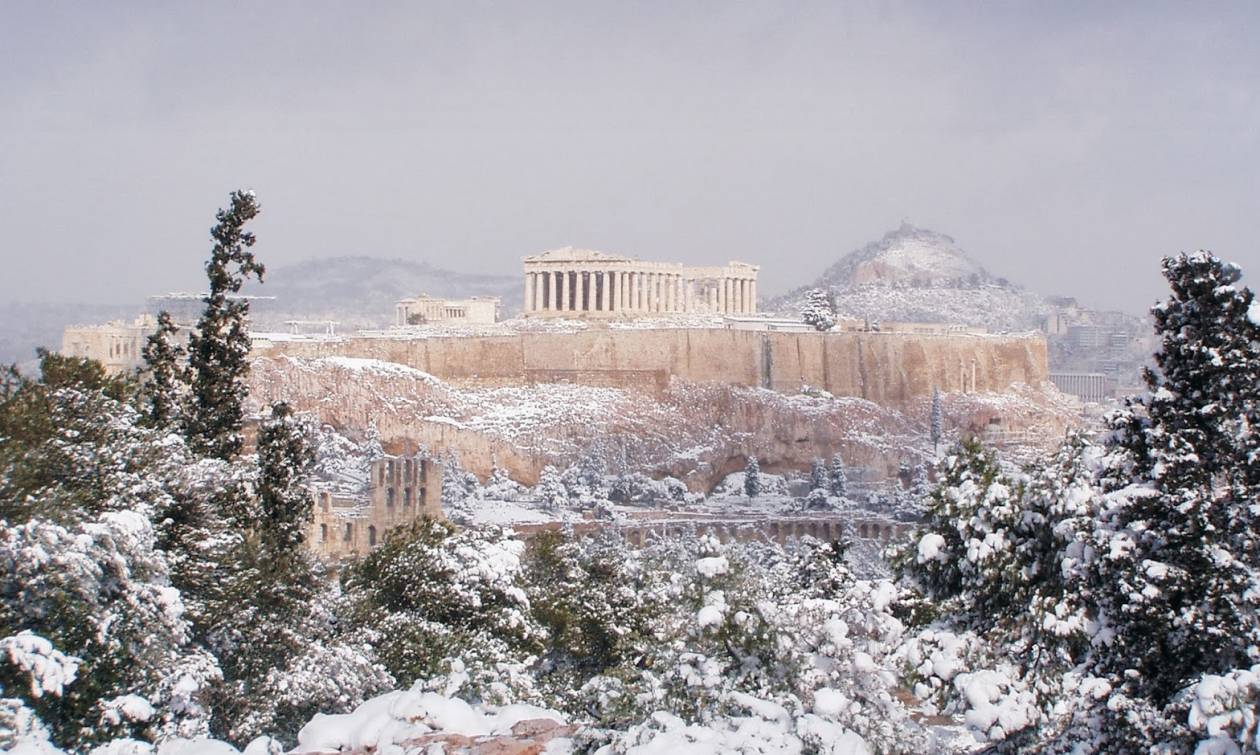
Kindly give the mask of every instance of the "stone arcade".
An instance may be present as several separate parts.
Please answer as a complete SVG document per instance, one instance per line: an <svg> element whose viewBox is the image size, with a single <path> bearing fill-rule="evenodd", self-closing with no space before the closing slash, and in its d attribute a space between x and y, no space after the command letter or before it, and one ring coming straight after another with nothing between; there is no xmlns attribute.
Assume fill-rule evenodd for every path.
<svg viewBox="0 0 1260 755"><path fill-rule="evenodd" d="M757 311L756 279L759 267L747 263L731 262L721 267L695 267L672 263L650 262L588 250L567 247L524 258L524 315L529 316L633 317L657 314L751 314Z"/></svg>

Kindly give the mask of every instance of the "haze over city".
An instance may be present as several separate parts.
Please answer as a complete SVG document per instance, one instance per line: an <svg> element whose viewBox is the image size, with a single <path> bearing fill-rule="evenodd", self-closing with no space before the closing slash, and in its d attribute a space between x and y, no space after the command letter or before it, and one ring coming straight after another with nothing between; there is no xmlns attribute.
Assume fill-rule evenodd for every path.
<svg viewBox="0 0 1260 755"><path fill-rule="evenodd" d="M266 3L226 10L216 5L10 3L0 33L0 155L1 295L8 299L132 303L153 292L197 288L208 245L206 230L228 189L255 188L264 208L255 229L267 265L348 254L411 260L467 272L518 273L522 255L570 244L652 259L714 264L737 258L762 265L762 292L773 295L793 287L904 220L948 234L990 271L1043 293L1072 294L1094 305L1141 312L1164 291L1156 260L1163 255L1204 246L1251 269L1260 266L1260 46L1260 8L1252 3L1202 4L769 4L675 6L667 3L383 4Z"/></svg>

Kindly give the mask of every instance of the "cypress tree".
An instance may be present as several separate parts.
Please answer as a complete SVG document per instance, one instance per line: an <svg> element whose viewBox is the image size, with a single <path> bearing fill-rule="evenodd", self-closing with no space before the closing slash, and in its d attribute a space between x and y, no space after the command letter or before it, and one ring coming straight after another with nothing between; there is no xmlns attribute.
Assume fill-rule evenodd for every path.
<svg viewBox="0 0 1260 755"><path fill-rule="evenodd" d="M255 236L244 229L245 224L256 216L260 209L254 193L246 191L236 191L231 194L229 207L216 213L218 222L210 231L215 244L206 266L209 287L202 316L190 338L189 357L191 392L188 413L188 435L191 446L201 454L227 460L237 456L242 448L243 403L250 345L246 324L249 302L231 296L239 292L245 280L252 276L262 281L264 268L249 250L255 243Z"/></svg>
<svg viewBox="0 0 1260 755"><path fill-rule="evenodd" d="M276 555L286 555L297 551L305 541L307 526L312 519L312 499L305 486L315 459L314 451L308 437L307 428L295 418L291 409L284 401L272 405L271 417L260 427L258 438L259 474L258 494L260 519L258 528L263 546Z"/></svg>
<svg viewBox="0 0 1260 755"><path fill-rule="evenodd" d="M941 404L939 391L934 388L932 398L930 414L930 435L935 452L939 447L943 432L942 408Z"/></svg>
<svg viewBox="0 0 1260 755"><path fill-rule="evenodd" d="M816 458L812 461L810 476L810 487L811 491L818 490L827 491L828 487L828 474L824 463L822 459Z"/></svg>
<svg viewBox="0 0 1260 755"><path fill-rule="evenodd" d="M830 470L830 487L832 496L844 498L847 490L847 477L843 457L838 451L832 458Z"/></svg>
<svg viewBox="0 0 1260 755"><path fill-rule="evenodd" d="M182 362L186 350L174 340L179 329L172 321L168 312L162 310L158 317L156 331L150 335L142 351L146 374L143 384L143 391L147 420L152 427L166 427L176 423L179 418L180 403L187 384L187 374Z"/></svg>
<svg viewBox="0 0 1260 755"><path fill-rule="evenodd" d="M759 464L757 459L754 455L750 455L747 459L744 476L744 489L747 496L751 498L759 495L761 491L761 485Z"/></svg>

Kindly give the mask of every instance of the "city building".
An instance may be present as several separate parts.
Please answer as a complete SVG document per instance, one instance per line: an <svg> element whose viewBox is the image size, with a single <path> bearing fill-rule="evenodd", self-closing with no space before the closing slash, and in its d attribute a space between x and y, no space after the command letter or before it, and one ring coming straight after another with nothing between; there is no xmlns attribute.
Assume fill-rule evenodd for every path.
<svg viewBox="0 0 1260 755"><path fill-rule="evenodd" d="M581 317L639 317L660 314L751 314L757 311L756 287L758 266L734 261L719 267L698 267L673 263L651 262L589 250L566 247L524 258L524 316Z"/></svg>

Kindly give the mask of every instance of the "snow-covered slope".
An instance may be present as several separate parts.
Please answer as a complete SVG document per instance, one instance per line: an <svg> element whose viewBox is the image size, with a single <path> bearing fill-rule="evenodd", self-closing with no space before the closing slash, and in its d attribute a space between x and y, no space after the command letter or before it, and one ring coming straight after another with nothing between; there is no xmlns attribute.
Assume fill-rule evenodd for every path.
<svg viewBox="0 0 1260 755"><path fill-rule="evenodd" d="M977 263L949 236L903 223L900 227L885 234L883 238L849 254L826 269L815 281L764 304L764 309L796 316L809 289L824 288L832 295L840 317L877 321L937 322L985 326L996 332L1037 328L1049 307L1041 297L992 275Z"/></svg>

